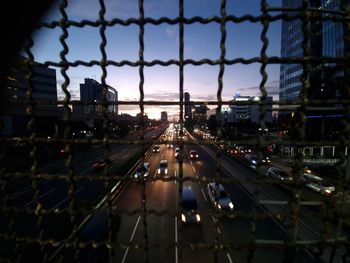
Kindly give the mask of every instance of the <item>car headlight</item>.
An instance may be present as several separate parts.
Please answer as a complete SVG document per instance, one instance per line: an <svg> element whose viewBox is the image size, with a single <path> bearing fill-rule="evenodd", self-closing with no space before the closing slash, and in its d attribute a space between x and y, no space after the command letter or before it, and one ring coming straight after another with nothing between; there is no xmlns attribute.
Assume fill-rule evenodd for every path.
<svg viewBox="0 0 350 263"><path fill-rule="evenodd" d="M198 158L199 157L197 153L196 158Z"/></svg>
<svg viewBox="0 0 350 263"><path fill-rule="evenodd" d="M160 174L161 170L159 168L158 170L158 174Z"/></svg>
<svg viewBox="0 0 350 263"><path fill-rule="evenodd" d="M181 220L184 222L186 222L186 218L184 214L181 214Z"/></svg>
<svg viewBox="0 0 350 263"><path fill-rule="evenodd" d="M200 222L201 219L199 214L196 214L196 221L199 222Z"/></svg>
<svg viewBox="0 0 350 263"><path fill-rule="evenodd" d="M230 201L229 206L232 210L234 207L233 203L231 202Z"/></svg>
<svg viewBox="0 0 350 263"><path fill-rule="evenodd" d="M249 152L251 152L250 148L248 151Z"/></svg>
<svg viewBox="0 0 350 263"><path fill-rule="evenodd" d="M135 174L135 178L139 177L137 176L139 175Z"/></svg>
<svg viewBox="0 0 350 263"><path fill-rule="evenodd" d="M254 164L256 164L256 161L254 160L251 162Z"/></svg>
<svg viewBox="0 0 350 263"><path fill-rule="evenodd" d="M221 209L221 205L219 204L217 204L217 206L220 210Z"/></svg>
<svg viewBox="0 0 350 263"><path fill-rule="evenodd" d="M262 160L263 163L267 162L265 161L267 160Z"/></svg>
<svg viewBox="0 0 350 263"><path fill-rule="evenodd" d="M168 169L165 169L165 174L169 173L168 172Z"/></svg>
<svg viewBox="0 0 350 263"><path fill-rule="evenodd" d="M328 194L331 194L331 190L327 189L324 191Z"/></svg>
<svg viewBox="0 0 350 263"><path fill-rule="evenodd" d="M191 158L193 158L193 155L190 155Z"/></svg>

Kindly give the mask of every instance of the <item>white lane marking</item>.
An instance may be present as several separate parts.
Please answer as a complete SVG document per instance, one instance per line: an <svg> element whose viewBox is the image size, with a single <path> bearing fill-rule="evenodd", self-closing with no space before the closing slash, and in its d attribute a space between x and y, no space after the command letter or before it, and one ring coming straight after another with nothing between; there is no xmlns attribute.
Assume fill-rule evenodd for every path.
<svg viewBox="0 0 350 263"><path fill-rule="evenodd" d="M220 235L221 233L219 226L218 228L217 226L217 231Z"/></svg>
<svg viewBox="0 0 350 263"><path fill-rule="evenodd" d="M202 187L201 190L203 196L205 200L206 203L207 201L207 197L206 197L204 192Z"/></svg>
<svg viewBox="0 0 350 263"><path fill-rule="evenodd" d="M140 216L139 216L134 228L131 236L129 242L133 242L132 241L136 232L136 230L138 226L139 222L141 218ZM130 246L128 246L124 254L122 261L122 263L124 263L126 259Z"/></svg>
<svg viewBox="0 0 350 263"><path fill-rule="evenodd" d="M162 153L161 158L162 159L164 154L165 153Z"/></svg>
<svg viewBox="0 0 350 263"><path fill-rule="evenodd" d="M233 261L229 253L226 253L226 255L228 259L229 263L233 263Z"/></svg>
<svg viewBox="0 0 350 263"><path fill-rule="evenodd" d="M128 157L129 155L130 154L126 154L122 159L124 159Z"/></svg>
<svg viewBox="0 0 350 263"><path fill-rule="evenodd" d="M63 200L53 207L53 209L55 209L60 205L70 198L70 196L69 196ZM75 194L81 191L83 188L82 187L80 188L73 193Z"/></svg>
<svg viewBox="0 0 350 263"><path fill-rule="evenodd" d="M179 242L178 241L177 234L177 217L175 217L175 243ZM178 263L178 248L176 243L175 248L175 263Z"/></svg>
<svg viewBox="0 0 350 263"><path fill-rule="evenodd" d="M176 173L177 174L175 169L174 176L175 177L176 177ZM175 185L177 182L175 179L174 181Z"/></svg>
<svg viewBox="0 0 350 263"><path fill-rule="evenodd" d="M190 159L191 166L195 174L196 174L196 170L195 169L192 161Z"/></svg>
<svg viewBox="0 0 350 263"><path fill-rule="evenodd" d="M25 187L20 190L17 191L13 193L13 195L7 200L12 200L21 195L25 194L25 193L30 191L34 189L33 188L30 184L30 186ZM49 179L46 179L40 182L38 183L40 184L44 184L50 181ZM2 199L0 199L0 201L4 201L6 199L4 198Z"/></svg>
<svg viewBox="0 0 350 263"><path fill-rule="evenodd" d="M49 191L45 193L38 197L38 199L40 199L48 195L57 189L55 188L54 188ZM34 203L34 200L31 201L26 204L25 203L25 207L30 205L30 204Z"/></svg>

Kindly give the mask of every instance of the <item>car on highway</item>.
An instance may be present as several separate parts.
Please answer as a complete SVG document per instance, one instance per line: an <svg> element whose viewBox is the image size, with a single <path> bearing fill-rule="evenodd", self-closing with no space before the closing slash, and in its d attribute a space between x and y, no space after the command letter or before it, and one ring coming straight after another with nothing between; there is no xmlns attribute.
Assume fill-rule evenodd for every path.
<svg viewBox="0 0 350 263"><path fill-rule="evenodd" d="M172 149L173 147L174 146L170 143L168 143L167 146L168 149Z"/></svg>
<svg viewBox="0 0 350 263"><path fill-rule="evenodd" d="M271 167L267 170L266 175L268 177L282 181L292 181L293 179L292 174L291 176L290 172L280 168L276 167Z"/></svg>
<svg viewBox="0 0 350 263"><path fill-rule="evenodd" d="M198 159L199 157L198 153L196 152L198 151L192 150L191 149L189 153L190 159L194 160L192 159Z"/></svg>
<svg viewBox="0 0 350 263"><path fill-rule="evenodd" d="M270 159L267 156L260 160L259 159L257 155L253 154L246 154L245 157L245 161L250 165L254 167L258 166L259 164L262 165L268 165L270 163Z"/></svg>
<svg viewBox="0 0 350 263"><path fill-rule="evenodd" d="M182 190L182 208L181 221L184 223L188 224L199 223L201 219L201 218L198 212L198 206L194 191L192 187L190 186L184 186Z"/></svg>
<svg viewBox="0 0 350 263"><path fill-rule="evenodd" d="M180 152L180 148L176 147L175 150L175 158L179 158Z"/></svg>
<svg viewBox="0 0 350 263"><path fill-rule="evenodd" d="M149 175L150 164L147 162L141 165L136 169L134 177L137 179L139 178L146 177Z"/></svg>
<svg viewBox="0 0 350 263"><path fill-rule="evenodd" d="M154 145L154 146L152 150L153 153L159 153L160 151L160 145Z"/></svg>
<svg viewBox="0 0 350 263"><path fill-rule="evenodd" d="M335 194L335 186L328 182L324 181L324 179L311 173L306 173L304 172L301 177L302 180L305 184L305 186L323 195L328 196Z"/></svg>
<svg viewBox="0 0 350 263"><path fill-rule="evenodd" d="M230 196L225 189L222 184L217 185L217 187L215 183L210 183L207 185L207 189L209 198L214 206L221 210L230 211L228 212L233 211L234 207L234 205L232 201ZM218 190L218 196L216 196L216 190Z"/></svg>
<svg viewBox="0 0 350 263"><path fill-rule="evenodd" d="M110 166L113 162L109 159L102 159L104 160L100 160L96 162L92 165L92 168L96 170L100 170L104 169L107 165Z"/></svg>
<svg viewBox="0 0 350 263"><path fill-rule="evenodd" d="M167 175L168 173L168 161L166 160L161 160L159 166L159 168L157 170L157 174L163 174Z"/></svg>

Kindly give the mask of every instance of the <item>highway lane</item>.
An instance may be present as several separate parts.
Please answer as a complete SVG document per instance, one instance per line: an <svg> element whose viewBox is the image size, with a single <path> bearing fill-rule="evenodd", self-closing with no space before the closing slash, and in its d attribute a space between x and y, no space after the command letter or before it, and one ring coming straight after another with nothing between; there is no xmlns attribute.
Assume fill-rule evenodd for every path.
<svg viewBox="0 0 350 263"><path fill-rule="evenodd" d="M325 230L325 223L322 218L322 214L314 209L312 209L308 206L301 206L299 215L300 221L298 235L302 240L309 240L311 239L322 240L321 233L325 232L327 238L334 238L337 232L336 225L327 224L327 233ZM225 171L231 176L241 179L256 178L256 173L249 169L243 165L236 162L224 155L223 155L221 160ZM264 184L261 186L259 199L264 200L268 200L289 201L291 197L290 192L276 185ZM268 210L276 212L281 211L290 211L290 207L288 203L284 205L279 204L279 205L272 207L269 205L263 205L269 209ZM201 150L209 153L213 161L215 157L215 153L207 146L200 146ZM252 194L257 189L247 184L243 186ZM341 261L340 257L344 252L344 250L341 254L339 249L337 255L337 260ZM330 255L331 252L329 248L325 253L324 259L325 258ZM287 219L283 225L287 228L290 223ZM348 238L348 234L343 231L342 235ZM317 200L319 200L320 196L316 196Z"/></svg>
<svg viewBox="0 0 350 263"><path fill-rule="evenodd" d="M221 244L241 245L248 244L251 224L249 220L239 218L229 219L220 219L216 222L210 214L212 207L209 203L205 185L186 181L183 185L191 185L195 191L201 217L201 224L192 226L182 224L177 215L179 215L178 202L179 184L174 182L156 182L146 182L146 208L166 212L160 216L154 215L147 215L146 220L137 214L130 216L123 215L121 228L116 239L121 242L130 242L148 246L148 252L131 247L124 249L116 249L115 262L138 262L148 256L149 262L177 262L181 256L181 262L191 262L195 261L208 262L213 262L215 257L221 262L245 262L250 251L222 251L215 255L212 249L199 248L194 250L189 246L198 244L213 245L216 239ZM199 147L197 146L185 146L183 169L183 176L211 176L215 174L215 164L206 153L200 150L201 160L193 162L188 159L188 147ZM143 186L136 183L131 183L116 201L114 208L120 212L131 211L141 207L142 203L141 191ZM278 223L270 219L265 219L256 221L256 229L255 239L274 239L287 240L287 235ZM169 160L169 174L178 174L178 163L174 156L174 149L168 149L163 146L160 154L152 154L148 160L151 164L151 175L155 173L161 158ZM241 211L250 212L254 204L253 200L242 188L235 185L231 185L226 188L235 198L236 209ZM262 250L255 253L255 259L261 262L270 262L271 258L283 260L283 252L277 250L267 251ZM301 262L311 262L309 258L305 256L305 252L301 251L298 255L300 255ZM184 247L174 247L175 241L180 243Z"/></svg>
<svg viewBox="0 0 350 263"><path fill-rule="evenodd" d="M58 212L61 209L68 208L71 201L69 191L73 189L76 200L76 207L91 209L95 202L105 194L107 190L105 182L102 180L89 181L91 180L82 180L76 181L74 189L70 188L71 184L64 180L60 179L38 179L37 182L39 193L37 197L40 202L42 209L53 209ZM10 215L3 214L0 218L2 225L0 229L0 233L16 233L16 237L25 237L34 238L40 235L40 230L43 230L43 239L48 238L56 240L63 240L73 231L74 224L78 224L84 217L83 213L77 215L73 223L69 218L69 214L51 214L41 218L40 224L37 224L39 219L36 215L23 211L17 213L15 219ZM74 169L75 175L82 175L94 173L97 175L102 171L92 171L92 164L102 158L104 151L103 147L88 149L86 152L77 153L72 162ZM19 187L11 187L12 193L6 203L6 206L18 208L35 208L37 204L34 198L34 194L33 185L27 184L19 184ZM136 152L141 150L140 146L130 145L116 145L111 147L109 158L113 161L113 165L109 168L109 174L114 173L118 170L120 166L134 156ZM40 167L41 172L49 174L67 174L68 170L64 164L65 160L57 160L56 162ZM40 261L38 247L36 246L33 250L28 252L28 256ZM151 136L156 133L161 132L158 130L148 132L147 136ZM7 255L14 252L10 251L1 251L1 255ZM3 194L1 202L6 202ZM55 224L59 224L60 228L54 228ZM24 247L21 251L29 250ZM0 241L1 245L7 241ZM11 185L16 186L15 181ZM6 228L9 224L12 228ZM16 258L15 254L10 258ZM132 139L137 135L128 138Z"/></svg>
<svg viewBox="0 0 350 263"><path fill-rule="evenodd" d="M147 216L146 224L139 225L142 218L136 216L125 229L132 229L130 242L144 242L147 235L149 248L159 248L159 244L163 244L162 249L148 250L148 257L149 261L162 258L166 255L171 258L171 252L162 253L158 251L168 251L163 249L172 245L168 243L172 238L171 229L176 229L175 236L177 241L186 246L175 249L175 263L180 256L184 262L198 260L205 262L211 262L215 256L213 252L204 249L192 250L187 246L191 243L213 244L216 237L221 244L241 245L248 244L252 227L252 221L242 218L235 218L234 220L220 219L214 224L215 220L210 220L207 212L212 212L212 207L209 203L205 185L185 181L184 185L192 185L196 194L202 218L201 224L197 226L183 226L177 217L173 223L169 218L178 202L178 191L174 182L156 182L154 183L146 183L146 192L148 209L156 208L167 211L168 216ZM215 161L204 146L185 146L183 169L184 175L213 177L216 171ZM254 239L261 240L288 240L289 236L288 228L282 223L271 218L255 219ZM224 184L228 192L234 197L235 210L247 213L252 211L255 203L252 194L239 184ZM277 261L282 261L285 256L283 251L276 249L264 250L260 249L254 253L254 259L260 262L270 262L272 258ZM232 258L239 262L245 262L249 256L249 251L238 251L230 250L227 254L219 253L218 258L220 262L231 262ZM173 150L162 147L161 156L169 161L169 168L170 174L178 172L173 154ZM137 262L137 260L146 256L144 252L138 250L129 257L125 251L119 255L124 262ZM313 262L313 258L304 249L296 252L296 260L300 262ZM186 158L190 149L196 149L200 154L202 160L193 162ZM151 175L156 170L161 158L157 154L148 160L151 164ZM139 195L139 208L142 200L138 184L133 184L133 194L126 190L123 194L131 196ZM260 206L255 209L259 215L270 210L264 206ZM155 236L168 237L154 244L150 241ZM125 203L131 204L125 199L116 200L121 206ZM278 188L277 192L283 193L282 197L288 200L289 196ZM223 170L221 176L226 177L233 175ZM243 173L255 174L244 167ZM144 234L137 237L137 231L141 231ZM159 229L156 235L152 229ZM134 228L129 226L134 224ZM144 231L147 226L147 232ZM152 227L153 223L156 227Z"/></svg>

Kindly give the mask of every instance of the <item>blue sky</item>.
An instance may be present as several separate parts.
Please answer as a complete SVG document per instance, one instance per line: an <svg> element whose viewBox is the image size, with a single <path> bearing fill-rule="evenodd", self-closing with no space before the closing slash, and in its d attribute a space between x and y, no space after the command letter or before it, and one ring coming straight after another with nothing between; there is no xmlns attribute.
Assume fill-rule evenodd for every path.
<svg viewBox="0 0 350 263"><path fill-rule="evenodd" d="M185 26L185 57L197 60L205 58L216 59L220 58L220 25L215 23L203 25L197 23ZM226 58L231 59L240 57L247 58L259 56L262 43L259 37L263 26L259 23L244 22L236 24L230 22L226 24L227 33L226 46ZM165 60L172 59L178 59L179 50L178 37L178 25L162 24L158 26L147 24L145 28L144 42L145 44L144 57L147 61L157 59ZM164 100L179 101L179 68L175 66L154 66L144 68L145 80L144 88L145 100ZM229 101L236 92L242 95L260 95L258 87L261 81L260 64L253 64L247 65L237 64L232 66L225 66L224 85L222 98ZM108 59L117 61L124 60L137 61L139 48L138 38L139 30L137 25L123 26L118 25L106 28L107 45L106 50ZM192 100L216 100L219 67L206 65L200 66L186 65L184 71L184 90L190 92ZM83 28L68 28L69 34L67 41L70 50L66 58L70 61L81 60L88 61L101 59L99 47L101 39L98 28L87 26ZM119 68L110 65L107 69L107 83L117 89L121 100L139 100L139 75L138 68L126 66ZM63 32L57 27L56 29L40 29L33 34L35 44L32 50L36 61L60 61L59 54L62 48L58 38ZM99 5L98 0L71 0L66 10L69 19L79 21L83 19L98 20ZM105 19L138 17L138 0L105 0L106 10ZM145 17L157 18L166 16L172 18L178 17L178 1L170 0L144 0ZM215 15L220 15L220 0L184 0L185 8L185 17L201 16L208 17ZM93 78L100 82L101 70L98 66L90 68L81 66L74 68L70 68L67 72L71 80L69 88L73 99L79 99L79 83L82 83L84 78ZM260 15L260 0L228 0L226 9L227 15L242 16L246 14ZM268 33L269 43L267 54L271 56L280 56L280 46L281 21L271 23ZM270 95L277 99L279 74L279 65L268 65L267 70L269 77L266 87ZM169 115L178 114L178 107L150 107L144 109L151 117L160 118L160 110L167 110ZM48 21L58 20L60 15L55 6L43 20ZM120 107L120 112L135 114L140 110L138 106ZM59 96L63 78L57 68L57 73ZM267 2L272 6L281 6L280 0L271 0Z"/></svg>

